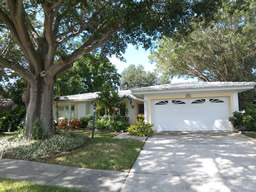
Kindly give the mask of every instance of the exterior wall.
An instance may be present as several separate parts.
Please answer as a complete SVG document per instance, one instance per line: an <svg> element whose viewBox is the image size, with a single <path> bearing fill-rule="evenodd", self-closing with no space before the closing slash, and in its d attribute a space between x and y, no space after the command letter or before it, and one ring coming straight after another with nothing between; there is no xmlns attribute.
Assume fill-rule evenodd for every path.
<svg viewBox="0 0 256 192"><path fill-rule="evenodd" d="M144 95L144 110L145 121L149 122L150 123L152 122L151 111L151 104L152 100L165 99L175 99L173 98L180 99L185 99L187 94L191 94L191 98L214 97L229 97L230 103L230 107L229 112L230 110L230 117L234 111L238 111L238 93L235 91L209 91L201 92L203 91L200 92L182 92L178 93L158 94L152 94Z"/></svg>
<svg viewBox="0 0 256 192"><path fill-rule="evenodd" d="M70 105L74 105L75 107L75 119L79 119L84 116L89 114L93 114L93 104L89 101L72 102L68 101L62 101L57 103L58 106ZM142 102L137 102L133 100L132 101L131 103L129 99L125 99L124 102L126 104L126 108L127 110L126 114L129 118L129 122L133 125L136 121L137 111L137 104L140 103L144 103ZM54 116L55 121L57 117L56 114L56 103L54 103L53 111L54 115Z"/></svg>
<svg viewBox="0 0 256 192"><path fill-rule="evenodd" d="M238 93L236 92L234 93L233 94L233 104L234 108L233 109L233 113L235 111L239 111L239 104Z"/></svg>
<svg viewBox="0 0 256 192"><path fill-rule="evenodd" d="M85 116L86 114L86 103L85 102L83 103L79 103L77 104L78 108L78 112L77 119L81 119L80 118Z"/></svg>
<svg viewBox="0 0 256 192"><path fill-rule="evenodd" d="M91 111L92 107L92 104L89 102L85 102L86 106L86 115L91 114L92 114L93 111ZM91 106L91 107L90 108L90 106Z"/></svg>
<svg viewBox="0 0 256 192"><path fill-rule="evenodd" d="M136 120L135 119L135 107L134 100L131 101L127 99L126 101L125 99L126 107L127 111L128 109L128 114L126 115L130 118L129 119L130 124L134 124Z"/></svg>

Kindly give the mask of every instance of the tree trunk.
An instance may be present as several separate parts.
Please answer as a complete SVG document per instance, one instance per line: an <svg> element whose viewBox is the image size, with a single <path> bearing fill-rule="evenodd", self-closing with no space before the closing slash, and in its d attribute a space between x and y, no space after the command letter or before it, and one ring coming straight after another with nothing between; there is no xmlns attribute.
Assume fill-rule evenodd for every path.
<svg viewBox="0 0 256 192"><path fill-rule="evenodd" d="M40 134L40 136L51 136L54 134L55 128L54 130L53 115L53 93L54 79L49 77L45 78L39 77L30 87L30 98L29 103L27 109L24 129L25 131L25 137L29 139L33 138L35 135L35 133Z"/></svg>

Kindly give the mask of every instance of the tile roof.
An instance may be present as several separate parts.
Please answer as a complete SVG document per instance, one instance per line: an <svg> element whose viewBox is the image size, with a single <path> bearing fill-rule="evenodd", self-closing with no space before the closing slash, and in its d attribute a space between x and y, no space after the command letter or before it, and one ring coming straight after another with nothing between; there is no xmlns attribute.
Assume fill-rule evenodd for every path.
<svg viewBox="0 0 256 192"><path fill-rule="evenodd" d="M256 82L190 82L186 83L175 83L159 85L146 87L143 87L130 90L120 90L118 93L120 97L125 97L123 96L129 97L135 100L143 100L135 96L137 94L145 92L165 91L180 90L186 90L191 89L191 90L195 89L220 88L235 88L233 89L239 88L247 90L248 87L252 88L256 86ZM67 100L72 101L90 101L97 98L99 92L96 92L92 93L88 93L71 95L63 96L60 97L60 100L63 101Z"/></svg>
<svg viewBox="0 0 256 192"><path fill-rule="evenodd" d="M254 87L256 84L256 82L190 82L186 83L173 83L160 85L145 87L143 87L130 90L134 93L150 91L155 91L174 90L193 89L213 88L229 88L242 87Z"/></svg>
<svg viewBox="0 0 256 192"><path fill-rule="evenodd" d="M97 98L99 92L95 92L93 93L76 94L74 95L61 96L59 100L63 101L67 100L76 101L89 101ZM118 90L119 97L129 97L136 100L142 100L138 98L133 95L132 94L130 90L120 90L119 92Z"/></svg>

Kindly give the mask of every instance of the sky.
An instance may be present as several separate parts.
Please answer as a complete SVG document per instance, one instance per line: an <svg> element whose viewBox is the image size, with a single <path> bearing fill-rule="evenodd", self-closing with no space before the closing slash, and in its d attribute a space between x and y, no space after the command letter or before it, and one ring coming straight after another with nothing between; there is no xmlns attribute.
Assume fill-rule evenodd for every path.
<svg viewBox="0 0 256 192"><path fill-rule="evenodd" d="M132 45L128 45L128 47L124 55L123 55L126 61L127 62L120 61L120 59L114 56L108 58L116 67L119 73L121 74L125 68L127 68L130 64L139 65L143 65L145 70L148 71L153 72L156 68L156 66L153 62L152 64L148 58L150 54L150 50L146 50L141 47L138 49L134 48L136 47ZM172 83L192 82L196 82L199 80L195 79L190 79L178 78L176 77L171 80Z"/></svg>

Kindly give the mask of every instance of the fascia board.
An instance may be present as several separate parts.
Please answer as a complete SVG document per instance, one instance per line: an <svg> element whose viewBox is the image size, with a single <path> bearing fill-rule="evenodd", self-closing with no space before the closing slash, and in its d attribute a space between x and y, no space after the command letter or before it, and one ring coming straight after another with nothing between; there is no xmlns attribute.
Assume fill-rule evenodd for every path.
<svg viewBox="0 0 256 192"><path fill-rule="evenodd" d="M174 93L191 92L199 92L216 91L228 91L232 90L234 91L243 92L254 88L254 86L243 86L239 87L241 86L237 87L232 87L214 88L204 88L190 89L186 89L168 90L161 90L143 91L133 91L131 92L135 95L139 95L144 94L144 95L149 94L157 94L170 93Z"/></svg>

